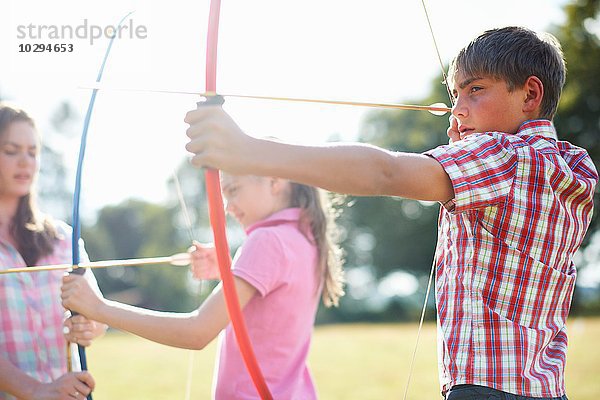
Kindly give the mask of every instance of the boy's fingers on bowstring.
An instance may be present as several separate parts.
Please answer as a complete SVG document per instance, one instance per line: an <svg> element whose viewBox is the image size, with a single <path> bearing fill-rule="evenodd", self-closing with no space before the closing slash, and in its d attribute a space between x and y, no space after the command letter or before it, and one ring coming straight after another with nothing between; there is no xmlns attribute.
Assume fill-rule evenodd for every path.
<svg viewBox="0 0 600 400"><path fill-rule="evenodd" d="M458 129L458 120L452 115L450 115L449 120L450 125L449 126L447 130L447 135L450 139L450 143L460 140L460 133Z"/></svg>

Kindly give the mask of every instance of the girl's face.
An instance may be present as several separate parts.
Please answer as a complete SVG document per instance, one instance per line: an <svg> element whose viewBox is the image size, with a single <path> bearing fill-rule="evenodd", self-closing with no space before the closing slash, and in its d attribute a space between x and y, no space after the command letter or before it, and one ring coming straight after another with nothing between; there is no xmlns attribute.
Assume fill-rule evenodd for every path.
<svg viewBox="0 0 600 400"><path fill-rule="evenodd" d="M39 147L37 135L35 129L29 122L23 121L17 121L10 124L0 137L0 198L13 198L17 199L30 193L31 187L39 167Z"/></svg>
<svg viewBox="0 0 600 400"><path fill-rule="evenodd" d="M288 207L285 200L285 186L288 182L275 178L222 174L221 181L223 195L226 202L226 211L232 216L245 228L268 217L272 214L282 209Z"/></svg>

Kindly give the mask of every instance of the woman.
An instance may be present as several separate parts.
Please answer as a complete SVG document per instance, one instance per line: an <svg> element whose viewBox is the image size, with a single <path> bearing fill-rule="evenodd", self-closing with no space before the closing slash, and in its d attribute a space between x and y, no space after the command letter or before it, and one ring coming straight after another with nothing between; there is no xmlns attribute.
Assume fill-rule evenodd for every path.
<svg viewBox="0 0 600 400"><path fill-rule="evenodd" d="M94 387L94 380L88 372L67 372L66 340L88 346L92 339L102 334L106 327L78 315L65 323L67 334L63 333L65 311L60 302L60 288L63 271L38 272L0 275L0 399L84 399ZM5 103L0 103L0 269L71 262L71 228L63 222L54 220L38 211L35 205L34 185L39 169L40 139L33 120L26 112ZM91 271L86 271L86 278L97 291L97 284ZM81 243L82 254L86 254Z"/></svg>

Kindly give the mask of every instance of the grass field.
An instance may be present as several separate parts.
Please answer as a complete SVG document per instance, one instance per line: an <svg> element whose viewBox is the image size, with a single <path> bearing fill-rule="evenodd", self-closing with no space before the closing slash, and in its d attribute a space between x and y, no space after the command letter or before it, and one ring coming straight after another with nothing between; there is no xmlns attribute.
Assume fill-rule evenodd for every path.
<svg viewBox="0 0 600 400"><path fill-rule="evenodd" d="M326 400L345 399L401 399L405 390L409 366L416 337L416 324L354 324L316 327L310 359L310 364L317 386L319 397ZM142 400L185 399L188 366L192 352L158 345L127 334L112 332L97 341L88 351L88 363L97 383L94 400ZM588 319L572 319L569 324L570 339L567 372L567 389L570 400L600 399L600 318ZM432 323L423 327L415 368L410 386L408 399L440 399L437 379L435 327ZM210 399L213 363L215 354L215 344L202 351L193 353L193 382L191 388L191 399Z"/></svg>

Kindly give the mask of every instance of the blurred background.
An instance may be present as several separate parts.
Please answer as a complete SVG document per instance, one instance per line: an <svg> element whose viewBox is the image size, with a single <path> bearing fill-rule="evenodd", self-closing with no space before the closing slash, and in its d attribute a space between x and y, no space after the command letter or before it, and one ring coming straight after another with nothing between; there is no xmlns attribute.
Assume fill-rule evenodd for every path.
<svg viewBox="0 0 600 400"><path fill-rule="evenodd" d="M40 185L43 210L70 222L77 150L90 90L81 88L93 84L108 41L105 37L47 37L52 27L113 26L129 11L136 10L127 23L132 28L145 27L146 37L124 36L115 41L102 83L107 87L201 92L204 86L204 54L208 1L143 2L139 1L105 2L9 0L0 16L0 99L17 103L36 116L44 141ZM420 2L373 0L361 2L309 0L298 2L258 1L224 1L221 15L218 91L231 93L422 104L448 101L429 28ZM196 95L100 90L91 123L83 184L83 236L91 260L162 256L184 251L191 243L172 174L179 178L197 240L211 241L201 172L190 167L184 149L185 114L199 100ZM320 309L317 324L410 322L416 332L436 242L437 204L393 198L345 197L340 205L343 246L346 254L347 293L338 309ZM555 122L560 138L588 149L597 166L600 156L600 0L575 0L482 2L478 1L449 2L432 0L427 3L445 69L455 52L484 29L507 25L520 25L554 34L562 44L568 67L568 77ZM446 142L447 119L424 112L369 110L359 108L227 99L225 107L248 133L260 136L269 135L300 143L359 140L394 150L421 152ZM103 293L109 298L159 310L191 311L208 295L184 268L158 266L147 268L113 268L95 271ZM600 314L600 240L597 202L590 230L576 260L579 273L571 315L576 319ZM18 52L23 43L72 43L73 53ZM242 243L243 233L232 220L228 230L232 252ZM435 304L431 294L426 319L434 320ZM436 385L435 364L429 384ZM596 357L591 373L600 373ZM27 37L18 37L19 27L27 31Z"/></svg>

